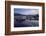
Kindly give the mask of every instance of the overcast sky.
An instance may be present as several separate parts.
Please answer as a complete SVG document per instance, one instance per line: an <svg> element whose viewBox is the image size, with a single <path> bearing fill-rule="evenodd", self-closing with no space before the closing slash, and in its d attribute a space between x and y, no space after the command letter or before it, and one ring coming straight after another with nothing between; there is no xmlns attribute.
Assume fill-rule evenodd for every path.
<svg viewBox="0 0 46 36"><path fill-rule="evenodd" d="M39 13L38 9L30 9L18 8L14 8L14 13L17 13L25 15L31 15L38 14Z"/></svg>

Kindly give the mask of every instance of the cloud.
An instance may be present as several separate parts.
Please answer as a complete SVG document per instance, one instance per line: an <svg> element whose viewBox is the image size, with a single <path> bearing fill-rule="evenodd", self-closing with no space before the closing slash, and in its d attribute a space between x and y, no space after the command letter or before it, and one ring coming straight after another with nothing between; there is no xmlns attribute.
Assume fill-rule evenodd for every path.
<svg viewBox="0 0 46 36"><path fill-rule="evenodd" d="M25 15L32 15L40 13L39 12L39 10L37 9L21 9L23 8L19 9L21 8L18 8L14 9L15 13L17 13Z"/></svg>

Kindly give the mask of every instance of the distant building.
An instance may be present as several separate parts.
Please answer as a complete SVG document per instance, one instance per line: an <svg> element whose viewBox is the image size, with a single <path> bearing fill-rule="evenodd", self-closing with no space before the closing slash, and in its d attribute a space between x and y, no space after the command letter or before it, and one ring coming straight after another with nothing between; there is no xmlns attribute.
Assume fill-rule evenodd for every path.
<svg viewBox="0 0 46 36"><path fill-rule="evenodd" d="M25 19L30 20L39 20L39 15L18 15L14 17L16 20L20 21L27 20Z"/></svg>
<svg viewBox="0 0 46 36"><path fill-rule="evenodd" d="M15 16L15 19L18 21L24 21L26 18L26 16Z"/></svg>

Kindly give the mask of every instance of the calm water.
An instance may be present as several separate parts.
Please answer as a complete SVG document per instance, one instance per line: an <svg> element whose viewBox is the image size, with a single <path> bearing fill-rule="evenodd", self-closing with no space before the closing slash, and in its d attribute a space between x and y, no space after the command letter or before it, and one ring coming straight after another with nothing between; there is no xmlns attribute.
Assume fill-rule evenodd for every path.
<svg viewBox="0 0 46 36"><path fill-rule="evenodd" d="M31 20L19 21L14 20L14 27L38 27L39 25L39 24L38 20Z"/></svg>

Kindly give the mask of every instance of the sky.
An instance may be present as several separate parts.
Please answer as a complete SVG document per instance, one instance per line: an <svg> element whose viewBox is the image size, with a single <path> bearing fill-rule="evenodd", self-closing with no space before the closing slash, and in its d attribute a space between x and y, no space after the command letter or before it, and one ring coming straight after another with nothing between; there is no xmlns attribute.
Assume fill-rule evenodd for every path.
<svg viewBox="0 0 46 36"><path fill-rule="evenodd" d="M38 9L30 9L18 8L14 8L14 13L17 13L25 15L31 15L38 14L39 13Z"/></svg>

